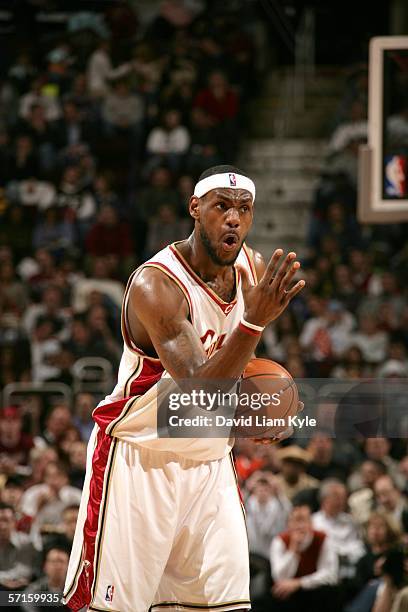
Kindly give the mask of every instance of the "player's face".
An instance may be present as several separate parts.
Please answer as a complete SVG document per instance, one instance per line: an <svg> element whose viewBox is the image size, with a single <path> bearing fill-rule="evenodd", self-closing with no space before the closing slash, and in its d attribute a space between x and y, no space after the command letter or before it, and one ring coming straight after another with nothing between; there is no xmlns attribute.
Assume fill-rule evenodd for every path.
<svg viewBox="0 0 408 612"><path fill-rule="evenodd" d="M248 190L238 189L221 188L212 190L198 200L195 217L198 222L199 235L203 245L213 262L222 266L232 265L235 261L252 224L253 216L253 206L252 197Z"/></svg>

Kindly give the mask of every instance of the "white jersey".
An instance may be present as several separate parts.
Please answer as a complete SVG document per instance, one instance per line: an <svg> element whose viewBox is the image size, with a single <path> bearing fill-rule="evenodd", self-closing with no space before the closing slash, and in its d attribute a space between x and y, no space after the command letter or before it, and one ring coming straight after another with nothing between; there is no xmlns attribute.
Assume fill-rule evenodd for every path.
<svg viewBox="0 0 408 612"><path fill-rule="evenodd" d="M244 312L244 304L239 273L235 265L236 277L236 297L230 302L225 302L214 293L200 278L189 265L177 248L177 242L166 247L137 269L129 279L125 293L122 311L122 331L124 339L124 350L120 364L117 384L111 395L107 396L103 403L115 401L136 393L139 395L157 381L163 373L164 369L159 359L148 356L135 345L130 336L126 314L130 287L134 276L147 267L159 269L176 283L184 294L189 307L189 318L201 341L208 356L219 350L231 333L236 329ZM252 255L246 246L244 245L235 263L248 270L250 282L256 284L257 280Z"/></svg>

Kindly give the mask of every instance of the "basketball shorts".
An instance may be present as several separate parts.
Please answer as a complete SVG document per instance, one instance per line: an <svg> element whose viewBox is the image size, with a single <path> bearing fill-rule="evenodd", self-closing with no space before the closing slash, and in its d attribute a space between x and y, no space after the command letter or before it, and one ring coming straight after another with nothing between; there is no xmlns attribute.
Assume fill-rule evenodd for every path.
<svg viewBox="0 0 408 612"><path fill-rule="evenodd" d="M79 610L85 606L95 611L138 612L217 610L221 611L250 609L248 546L245 520L230 453L216 459L200 461L170 450L160 450L130 442L129 422L123 429L123 440L120 427L113 430L96 424L88 445L87 468L80 508L64 591L65 601L72 610ZM209 447L213 440L207 439L206 443Z"/></svg>

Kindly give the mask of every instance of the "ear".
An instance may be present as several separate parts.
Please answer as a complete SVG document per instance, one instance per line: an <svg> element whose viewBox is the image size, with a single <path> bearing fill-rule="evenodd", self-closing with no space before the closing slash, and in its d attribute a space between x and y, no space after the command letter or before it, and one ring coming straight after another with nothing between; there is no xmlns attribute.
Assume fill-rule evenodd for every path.
<svg viewBox="0 0 408 612"><path fill-rule="evenodd" d="M200 217L200 202L198 197L193 195L190 199L189 204L189 212L191 216L194 220L199 221Z"/></svg>

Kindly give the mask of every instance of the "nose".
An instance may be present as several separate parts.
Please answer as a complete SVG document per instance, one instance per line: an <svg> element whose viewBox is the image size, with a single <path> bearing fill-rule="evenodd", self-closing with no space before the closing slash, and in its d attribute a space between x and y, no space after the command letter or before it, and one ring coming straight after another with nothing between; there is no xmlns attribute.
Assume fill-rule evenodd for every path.
<svg viewBox="0 0 408 612"><path fill-rule="evenodd" d="M240 223L240 220L239 211L232 207L228 209L228 212L226 220L226 224L227 224L229 228L235 228L239 227Z"/></svg>

